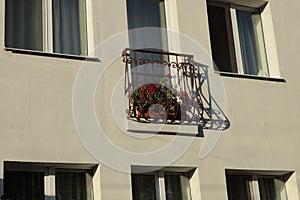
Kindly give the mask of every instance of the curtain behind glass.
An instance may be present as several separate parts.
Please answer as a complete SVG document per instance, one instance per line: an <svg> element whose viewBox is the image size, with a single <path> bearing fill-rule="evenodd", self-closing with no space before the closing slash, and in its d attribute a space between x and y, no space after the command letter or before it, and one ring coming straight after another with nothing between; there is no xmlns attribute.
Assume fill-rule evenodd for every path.
<svg viewBox="0 0 300 200"><path fill-rule="evenodd" d="M227 175L227 186L228 200L251 200L250 190L249 185L249 181L252 179L248 176L236 175Z"/></svg>
<svg viewBox="0 0 300 200"><path fill-rule="evenodd" d="M6 0L5 3L5 46L8 47L24 49L42 51L42 6L42 0Z"/></svg>
<svg viewBox="0 0 300 200"><path fill-rule="evenodd" d="M275 186L273 180L273 179L260 178L259 180L258 178L259 183L259 187L260 195L261 200L280 200L276 198L275 190Z"/></svg>
<svg viewBox="0 0 300 200"><path fill-rule="evenodd" d="M4 198L6 199L19 200L39 200L44 199L44 173L42 172L31 172L11 171L5 171L4 176Z"/></svg>
<svg viewBox="0 0 300 200"><path fill-rule="evenodd" d="M138 28L147 28L151 27L160 28L166 28L164 1L154 0L127 0L127 9L128 25L128 29L130 30ZM165 29L159 30L161 29L137 29L139 30L129 31L129 42L131 48L150 48L167 50L167 33Z"/></svg>
<svg viewBox="0 0 300 200"><path fill-rule="evenodd" d="M259 184L260 198L262 200L287 200L287 196L285 186L285 182L278 179L270 178L259 178L258 180Z"/></svg>
<svg viewBox="0 0 300 200"><path fill-rule="evenodd" d="M155 177L154 175L146 175L132 174L132 190L133 200L156 200Z"/></svg>
<svg viewBox="0 0 300 200"><path fill-rule="evenodd" d="M82 25L80 25L80 15L84 13L80 13L80 7L79 0L53 0L53 32L54 52L58 53L78 55L82 55L82 49L85 49L81 45L81 40L86 39L81 37L81 31L85 31Z"/></svg>
<svg viewBox="0 0 300 200"><path fill-rule="evenodd" d="M75 172L69 171L65 171L56 172L55 174L56 176L55 178L56 194L56 199L59 200L87 200L87 194L86 185L87 187L86 180L86 173L84 172Z"/></svg>
<svg viewBox="0 0 300 200"><path fill-rule="evenodd" d="M257 50L254 31L251 15L251 14L246 13L238 11L237 12L237 19L239 35L242 58L243 63L244 73L247 74L257 75L259 71L258 68L258 63Z"/></svg>
<svg viewBox="0 0 300 200"><path fill-rule="evenodd" d="M179 174L169 174L165 175L165 181L166 199L169 200L191 200L190 189L189 179L187 175L188 174L181 174L177 173Z"/></svg>

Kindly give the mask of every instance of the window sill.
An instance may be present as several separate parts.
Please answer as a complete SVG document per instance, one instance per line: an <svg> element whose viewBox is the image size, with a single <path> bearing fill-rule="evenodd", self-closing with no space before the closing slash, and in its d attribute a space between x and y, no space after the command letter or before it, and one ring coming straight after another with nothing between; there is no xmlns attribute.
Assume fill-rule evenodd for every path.
<svg viewBox="0 0 300 200"><path fill-rule="evenodd" d="M78 60L89 61L96 62L100 62L100 59L95 57L90 57L74 55L65 54L51 53L38 51L22 49L12 48L4 48L5 51L9 51L13 53L22 54L26 54L38 56L51 57L61 58L66 59Z"/></svg>
<svg viewBox="0 0 300 200"><path fill-rule="evenodd" d="M252 79L266 81L278 82L282 82L286 83L286 80L283 78L267 77L253 75L243 74L234 73L226 72L222 72L216 71L214 72L220 75L220 76L229 77L237 78L248 79Z"/></svg>
<svg viewBox="0 0 300 200"><path fill-rule="evenodd" d="M199 129L198 124L193 124L189 125L185 124L171 124L141 123L133 121L129 119L127 119L127 131L134 136L134 135L138 134L139 136L141 133L148 134L157 134L172 135L187 136L191 136L204 137L200 134L199 133Z"/></svg>

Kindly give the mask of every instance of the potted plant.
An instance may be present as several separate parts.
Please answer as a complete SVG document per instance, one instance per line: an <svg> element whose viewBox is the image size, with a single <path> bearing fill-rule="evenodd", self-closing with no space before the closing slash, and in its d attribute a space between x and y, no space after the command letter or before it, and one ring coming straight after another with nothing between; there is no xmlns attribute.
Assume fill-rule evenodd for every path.
<svg viewBox="0 0 300 200"><path fill-rule="evenodd" d="M180 114L181 110L179 101L184 102L188 97L187 93L185 92L178 93L175 89L171 89L166 86L166 81L170 75L169 74L158 83L151 83L145 84L140 87L132 94L131 98L133 113L134 117L142 118L169 119L173 120L180 119Z"/></svg>

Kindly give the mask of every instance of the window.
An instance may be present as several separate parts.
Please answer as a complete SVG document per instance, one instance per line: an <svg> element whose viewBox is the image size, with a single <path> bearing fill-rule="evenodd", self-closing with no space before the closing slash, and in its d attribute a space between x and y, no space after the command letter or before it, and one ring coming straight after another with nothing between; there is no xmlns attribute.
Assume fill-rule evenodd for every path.
<svg viewBox="0 0 300 200"><path fill-rule="evenodd" d="M207 9L208 13L209 27L213 61L216 63L215 69L224 72L229 72L261 76L269 76L269 72L267 60L264 36L261 17L262 7L255 8L241 5L230 4L211 1L208 1L208 5Z"/></svg>
<svg viewBox="0 0 300 200"><path fill-rule="evenodd" d="M154 173L138 174L132 174L132 190L133 200L141 200L139 199L148 200L155 200L159 199L164 200L191 200L191 193L190 180L192 173L190 172L177 172L163 171L159 171Z"/></svg>
<svg viewBox="0 0 300 200"><path fill-rule="evenodd" d="M27 199L37 200L44 199L44 195L59 200L75 199L73 200L93 200L93 183L92 185L93 169L89 166L81 167L74 165L66 165L62 168L59 168L60 166L52 164L43 164L21 163L11 162L13 163L5 163L4 178L4 199L8 199L29 200Z"/></svg>
<svg viewBox="0 0 300 200"><path fill-rule="evenodd" d="M9 48L14 48L63 54L82 55L87 55L87 36L86 19L85 0L52 0L48 1L44 0L5 0L5 46Z"/></svg>
<svg viewBox="0 0 300 200"><path fill-rule="evenodd" d="M229 200L287 200L288 198L287 188L286 186L289 179L292 174L291 172L279 172L261 171L255 172L232 170L226 170L227 191Z"/></svg>

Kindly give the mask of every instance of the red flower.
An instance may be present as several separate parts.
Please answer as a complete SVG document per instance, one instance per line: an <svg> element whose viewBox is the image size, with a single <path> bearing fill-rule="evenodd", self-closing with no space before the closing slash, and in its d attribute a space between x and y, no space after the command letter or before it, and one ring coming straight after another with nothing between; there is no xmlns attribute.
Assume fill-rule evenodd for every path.
<svg viewBox="0 0 300 200"><path fill-rule="evenodd" d="M145 101L146 99L146 97L143 93L141 96L142 101Z"/></svg>

